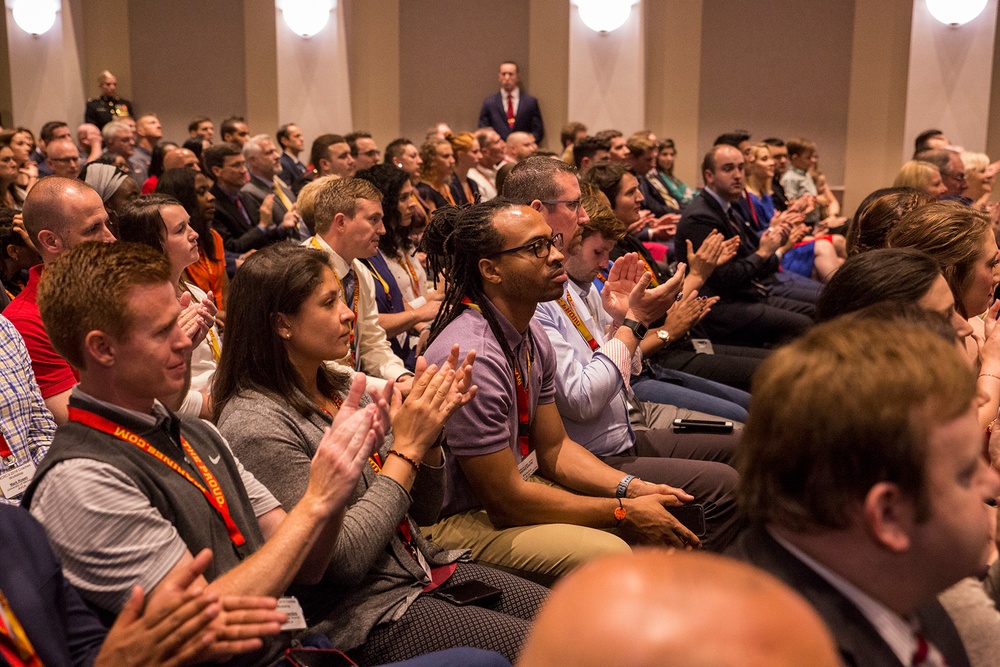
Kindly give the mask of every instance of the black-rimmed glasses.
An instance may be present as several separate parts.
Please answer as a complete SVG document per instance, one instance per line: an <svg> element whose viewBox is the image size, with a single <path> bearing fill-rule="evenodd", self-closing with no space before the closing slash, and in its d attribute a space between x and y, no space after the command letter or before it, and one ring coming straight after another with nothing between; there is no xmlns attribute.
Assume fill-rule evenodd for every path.
<svg viewBox="0 0 1000 667"><path fill-rule="evenodd" d="M498 252L494 256L498 257L504 255L513 254L530 249L536 258L545 259L549 257L552 246L561 251L563 246L563 233L557 233L553 237L539 239L523 245Z"/></svg>

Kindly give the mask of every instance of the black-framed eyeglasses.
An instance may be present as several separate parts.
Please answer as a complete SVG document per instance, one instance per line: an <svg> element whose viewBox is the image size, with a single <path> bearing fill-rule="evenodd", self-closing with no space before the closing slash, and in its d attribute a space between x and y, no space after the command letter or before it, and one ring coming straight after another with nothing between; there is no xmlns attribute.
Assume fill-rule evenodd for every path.
<svg viewBox="0 0 1000 667"><path fill-rule="evenodd" d="M576 199L574 200L539 200L544 204L552 206L560 204L564 204L574 213L579 213L580 208L582 205L582 199Z"/></svg>
<svg viewBox="0 0 1000 667"><path fill-rule="evenodd" d="M536 258L545 259L549 257L552 246L561 251L563 246L563 233L557 233L553 237L539 239L523 245L498 252L493 256L497 257L509 254L513 254L530 249Z"/></svg>

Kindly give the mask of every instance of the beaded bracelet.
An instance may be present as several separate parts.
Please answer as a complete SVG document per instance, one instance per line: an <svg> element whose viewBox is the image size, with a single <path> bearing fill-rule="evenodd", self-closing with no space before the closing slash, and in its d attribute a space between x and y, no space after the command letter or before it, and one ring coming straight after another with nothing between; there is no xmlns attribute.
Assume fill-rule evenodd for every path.
<svg viewBox="0 0 1000 667"><path fill-rule="evenodd" d="M387 453L387 455L394 455L400 458L407 463L412 466L415 472L418 471L420 467L420 463L409 457L399 452L394 449L390 449Z"/></svg>

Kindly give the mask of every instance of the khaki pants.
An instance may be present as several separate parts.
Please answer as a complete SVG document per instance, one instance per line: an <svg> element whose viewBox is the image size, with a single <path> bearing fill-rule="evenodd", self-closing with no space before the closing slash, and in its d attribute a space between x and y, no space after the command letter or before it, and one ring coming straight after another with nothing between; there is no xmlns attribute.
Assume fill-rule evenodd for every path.
<svg viewBox="0 0 1000 667"><path fill-rule="evenodd" d="M568 524L538 524L499 530L492 525L484 509L452 515L429 527L422 527L423 534L437 544L450 549L470 549L475 562L510 572L547 586L583 563L607 555L630 552L630 547L614 533L598 529ZM530 481L551 484L542 478L532 477Z"/></svg>

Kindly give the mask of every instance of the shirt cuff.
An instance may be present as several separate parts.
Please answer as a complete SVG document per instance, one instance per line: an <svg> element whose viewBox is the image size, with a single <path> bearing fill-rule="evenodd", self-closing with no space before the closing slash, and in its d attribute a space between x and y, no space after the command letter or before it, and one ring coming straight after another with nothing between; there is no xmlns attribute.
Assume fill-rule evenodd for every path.
<svg viewBox="0 0 1000 667"><path fill-rule="evenodd" d="M597 350L609 358L619 371L626 389L630 389L631 370L633 358L629 353L626 344L616 338L612 338Z"/></svg>

